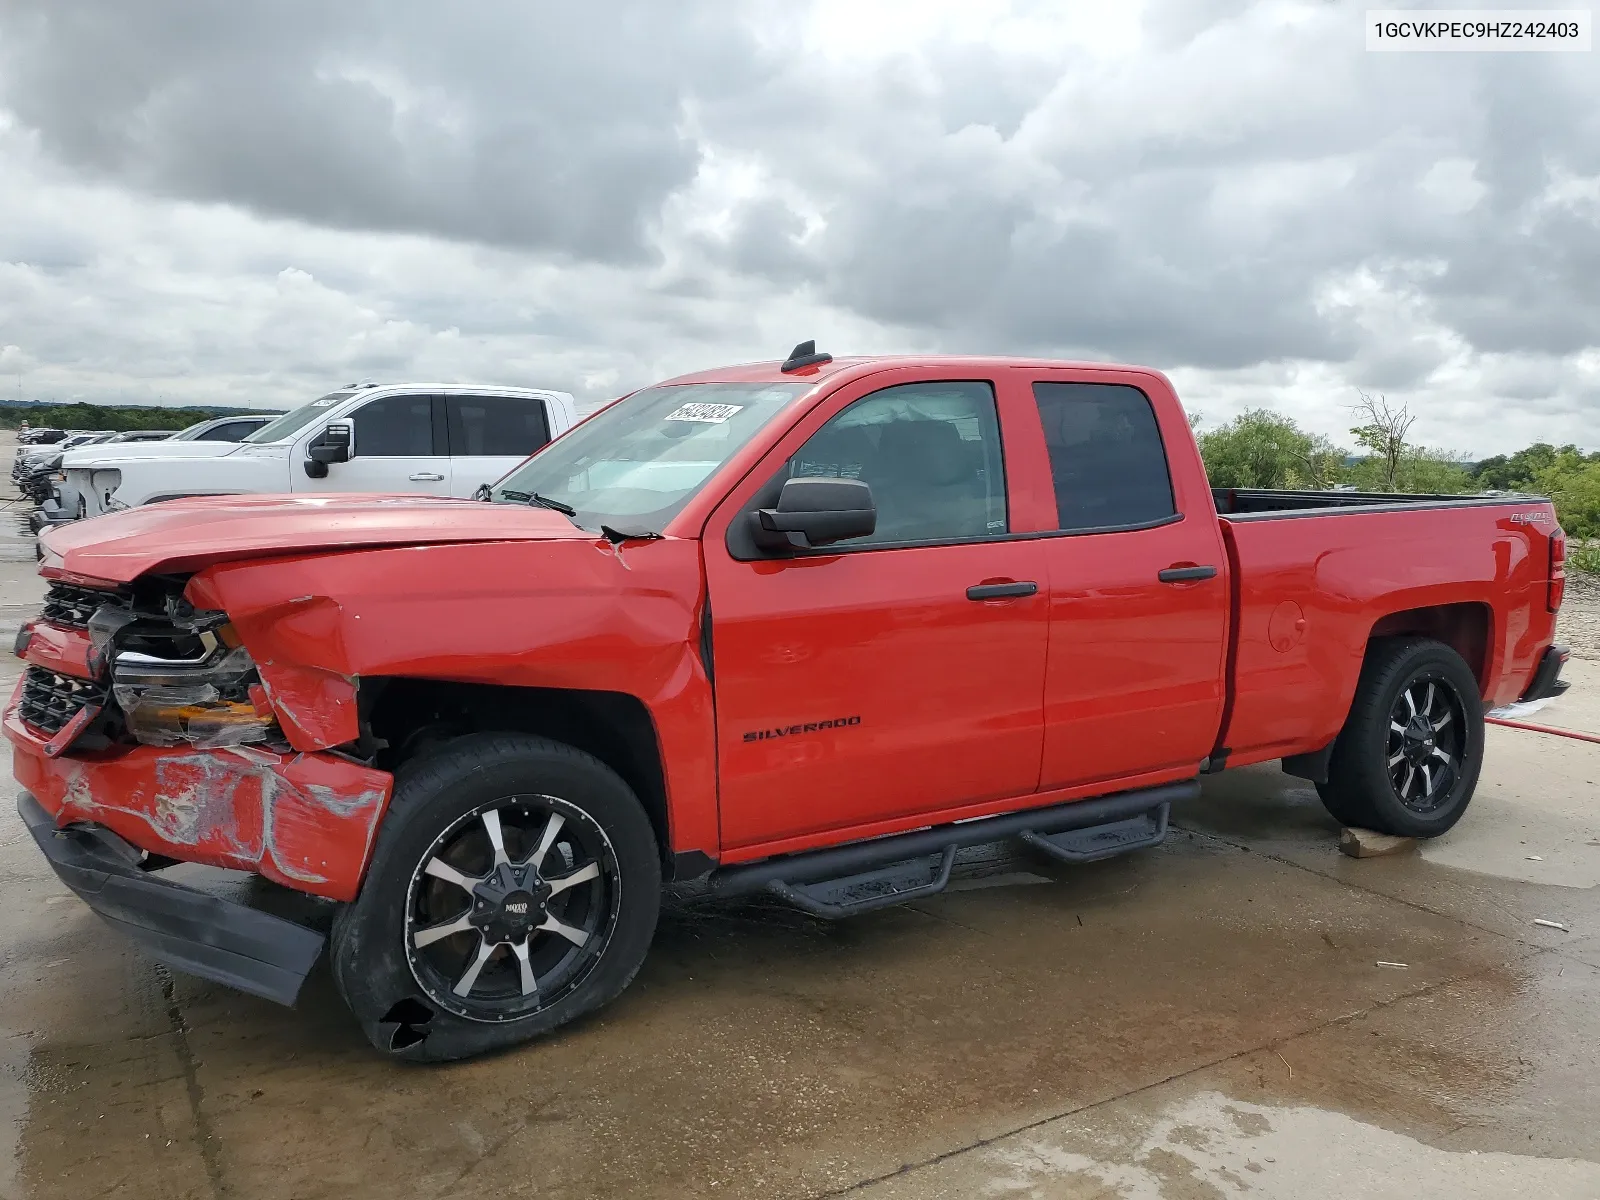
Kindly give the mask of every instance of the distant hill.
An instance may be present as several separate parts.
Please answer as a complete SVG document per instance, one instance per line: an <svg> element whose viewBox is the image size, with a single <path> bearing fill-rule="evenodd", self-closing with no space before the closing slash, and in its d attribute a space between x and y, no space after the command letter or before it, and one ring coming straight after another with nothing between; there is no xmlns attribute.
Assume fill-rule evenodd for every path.
<svg viewBox="0 0 1600 1200"><path fill-rule="evenodd" d="M178 406L130 405L108 406L84 403L56 404L34 401L0 401L0 428L17 428L24 420L31 426L90 430L181 429L213 417L270 412L275 410L221 406Z"/></svg>

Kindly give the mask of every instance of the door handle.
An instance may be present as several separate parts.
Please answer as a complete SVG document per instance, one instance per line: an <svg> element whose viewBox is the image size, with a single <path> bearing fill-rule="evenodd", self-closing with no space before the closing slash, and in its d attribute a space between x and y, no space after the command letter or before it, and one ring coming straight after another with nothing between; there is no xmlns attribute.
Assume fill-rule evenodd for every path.
<svg viewBox="0 0 1600 1200"><path fill-rule="evenodd" d="M419 472L409 476L410 481L415 481L419 482L424 481L435 482L444 480L443 474L424 472Z"/></svg>
<svg viewBox="0 0 1600 1200"><path fill-rule="evenodd" d="M1032 581L1009 582L976 585L966 588L966 595L969 600L978 601L1023 597L1037 594L1038 584Z"/></svg>
<svg viewBox="0 0 1600 1200"><path fill-rule="evenodd" d="M1198 565L1196 566L1175 566L1158 571L1158 580L1165 583L1174 583L1209 579L1217 576L1217 567L1209 565Z"/></svg>

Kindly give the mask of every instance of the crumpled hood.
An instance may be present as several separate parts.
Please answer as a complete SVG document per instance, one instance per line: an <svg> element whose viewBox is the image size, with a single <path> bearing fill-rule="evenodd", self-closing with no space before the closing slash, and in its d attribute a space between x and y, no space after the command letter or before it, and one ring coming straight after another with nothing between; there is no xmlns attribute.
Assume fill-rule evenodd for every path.
<svg viewBox="0 0 1600 1200"><path fill-rule="evenodd" d="M128 582L147 573L188 571L209 564L251 558L401 545L565 539L596 540L599 535L578 528L564 516L549 509L444 498L359 494L208 497L164 502L50 528L41 537L44 574L67 574L114 582Z"/></svg>

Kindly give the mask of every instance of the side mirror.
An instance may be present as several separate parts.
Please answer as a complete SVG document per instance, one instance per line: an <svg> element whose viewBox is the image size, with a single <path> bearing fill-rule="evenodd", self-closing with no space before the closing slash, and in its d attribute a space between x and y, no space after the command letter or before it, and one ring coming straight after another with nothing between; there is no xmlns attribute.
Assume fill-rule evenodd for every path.
<svg viewBox="0 0 1600 1200"><path fill-rule="evenodd" d="M750 515L752 533L757 546L770 551L816 548L844 540L870 535L876 528L876 509L869 485L865 481L837 478L792 478L783 485L776 508L759 510Z"/></svg>
<svg viewBox="0 0 1600 1200"><path fill-rule="evenodd" d="M347 421L335 421L329 423L308 448L305 469L308 476L314 478L327 477L329 464L348 462L352 440L352 424Z"/></svg>

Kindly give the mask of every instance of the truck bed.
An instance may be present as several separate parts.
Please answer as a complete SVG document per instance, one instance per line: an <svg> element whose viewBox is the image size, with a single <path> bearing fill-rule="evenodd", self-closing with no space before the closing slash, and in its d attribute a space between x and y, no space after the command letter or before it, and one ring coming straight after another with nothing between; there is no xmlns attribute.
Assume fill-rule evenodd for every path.
<svg viewBox="0 0 1600 1200"><path fill-rule="evenodd" d="M1482 683L1487 706L1514 701L1548 639L1547 592L1555 521L1549 500L1523 496L1397 496L1389 494L1215 489L1215 496L1234 585L1234 611L1228 673L1231 686L1222 744L1230 766L1308 752L1333 739L1350 707L1369 637L1411 635L1437 638L1459 649Z"/></svg>
<svg viewBox="0 0 1600 1200"><path fill-rule="evenodd" d="M1313 491L1212 488L1212 494L1219 515L1234 519L1300 515L1331 515L1341 510L1388 511L1468 507L1521 502L1543 498L1506 493L1494 495L1479 494L1429 495L1317 490Z"/></svg>

